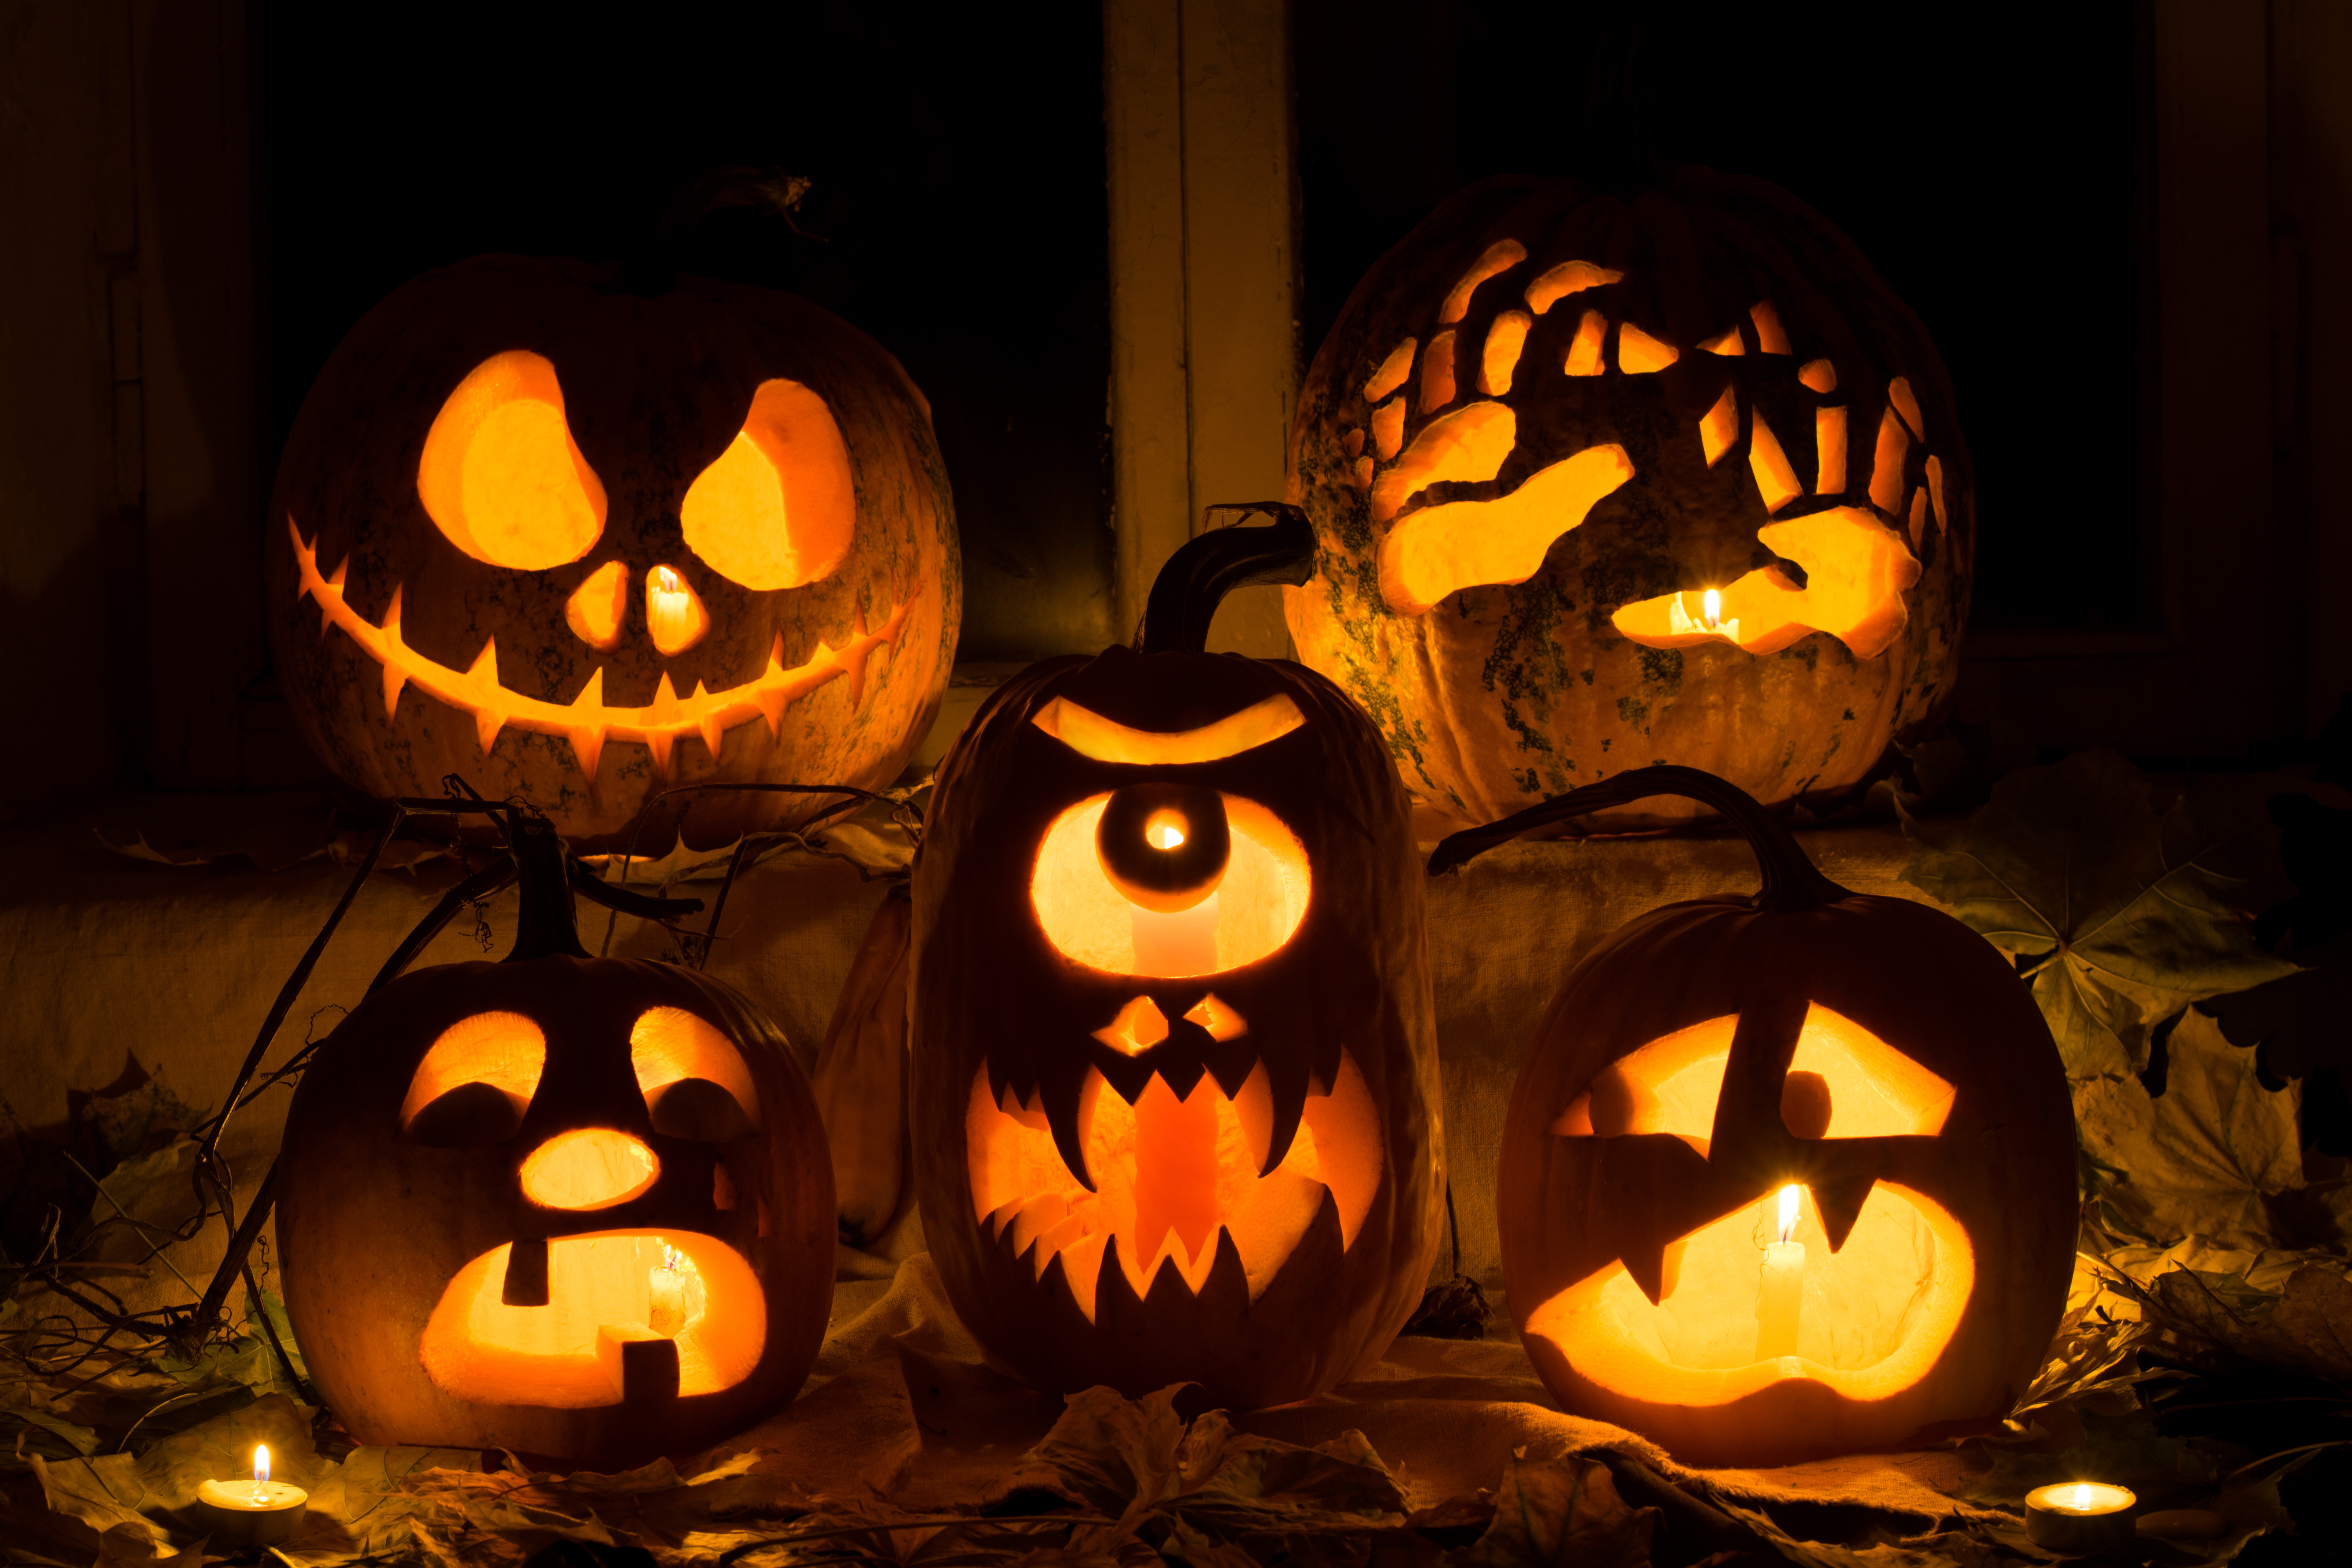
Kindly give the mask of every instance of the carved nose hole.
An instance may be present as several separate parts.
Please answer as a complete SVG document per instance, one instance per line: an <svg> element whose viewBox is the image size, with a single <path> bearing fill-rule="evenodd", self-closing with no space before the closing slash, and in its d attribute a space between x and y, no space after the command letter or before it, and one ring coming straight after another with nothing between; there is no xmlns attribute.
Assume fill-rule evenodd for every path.
<svg viewBox="0 0 2352 1568"><path fill-rule="evenodd" d="M522 1163L520 1180L526 1197L545 1207L568 1210L592 1210L611 1207L637 1196L651 1187L659 1175L659 1161L652 1150L635 1137L613 1129L577 1129L559 1134L536 1149Z"/></svg>
<svg viewBox="0 0 2352 1568"><path fill-rule="evenodd" d="M608 562L585 579L567 602L565 615L567 625L584 642L600 650L609 650L618 642L626 608L628 569L621 561Z"/></svg>
<svg viewBox="0 0 2352 1568"><path fill-rule="evenodd" d="M655 566L646 574L646 616L650 637L660 653L667 657L683 652L699 643L709 630L710 620L704 605L682 574L667 564Z"/></svg>

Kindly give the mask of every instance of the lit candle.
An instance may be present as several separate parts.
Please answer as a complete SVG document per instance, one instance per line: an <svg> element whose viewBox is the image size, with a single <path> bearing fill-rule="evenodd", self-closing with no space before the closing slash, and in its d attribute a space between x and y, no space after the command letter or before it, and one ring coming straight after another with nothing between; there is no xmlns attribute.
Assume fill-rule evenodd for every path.
<svg viewBox="0 0 2352 1568"><path fill-rule="evenodd" d="M308 1494L302 1488L271 1480L269 1453L265 1445L256 1447L251 1480L205 1480L197 1489L199 1508L208 1522L210 1538L215 1545L272 1546L292 1539L303 1521Z"/></svg>
<svg viewBox="0 0 2352 1568"><path fill-rule="evenodd" d="M2130 1539L2132 1532L2130 1511L2137 1501L2132 1490L2119 1486L2086 1481L2073 1481L2042 1486L2026 1494L2028 1538L2046 1550L2065 1554L2084 1554L2103 1551Z"/></svg>
<svg viewBox="0 0 2352 1568"><path fill-rule="evenodd" d="M662 1262L650 1271L648 1326L657 1336L674 1338L699 1314L701 1304L698 1274L689 1258L666 1242L662 1242Z"/></svg>
<svg viewBox="0 0 2352 1568"><path fill-rule="evenodd" d="M1709 587L1704 593L1704 613L1706 627L1710 630L1719 629L1721 623L1721 597L1718 590Z"/></svg>
<svg viewBox="0 0 2352 1568"><path fill-rule="evenodd" d="M656 565L646 575L647 618L649 634L657 649L667 655L680 652L698 642L709 626L708 616L681 575L667 565Z"/></svg>
<svg viewBox="0 0 2352 1568"><path fill-rule="evenodd" d="M1737 643L1739 633L1739 623L1737 617L1726 622L1722 616L1722 597L1719 590L1710 588L1704 591L1700 618L1693 618L1685 605L1684 593L1677 592L1668 606L1668 633L1675 636L1696 635L1714 636Z"/></svg>
<svg viewBox="0 0 2352 1568"><path fill-rule="evenodd" d="M1767 1246L1760 1273L1757 1312L1759 1324L1756 1359L1760 1362L1797 1354L1806 1247L1790 1239L1800 1207L1800 1187L1790 1184L1779 1194L1778 1240Z"/></svg>

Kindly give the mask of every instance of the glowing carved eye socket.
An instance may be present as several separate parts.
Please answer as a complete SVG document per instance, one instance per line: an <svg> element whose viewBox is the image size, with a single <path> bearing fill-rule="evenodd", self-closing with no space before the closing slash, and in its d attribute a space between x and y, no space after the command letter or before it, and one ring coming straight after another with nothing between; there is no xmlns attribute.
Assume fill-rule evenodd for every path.
<svg viewBox="0 0 2352 1568"><path fill-rule="evenodd" d="M1176 908L1157 910L1120 890L1098 845L1112 794L1097 795L1063 811L1046 829L1033 871L1032 903L1048 940L1065 957L1101 971L1140 977L1171 978L1223 973L1267 956L1286 945L1304 920L1312 881L1304 847L1286 826L1265 806L1233 795L1203 791L1222 807L1226 843L1215 847L1208 813L1189 805L1176 805L1194 831L1182 845L1160 851L1174 860L1206 846L1220 847L1223 868L1203 896L1196 890L1210 875L1205 869L1177 879ZM1149 803L1137 816L1139 841L1164 803Z"/></svg>
<svg viewBox="0 0 2352 1568"><path fill-rule="evenodd" d="M419 500L448 542L477 561L509 569L539 571L577 561L594 545L606 521L605 490L572 438L553 365L540 354L516 349L481 363L449 395L427 433L417 479Z"/></svg>
<svg viewBox="0 0 2352 1568"><path fill-rule="evenodd" d="M1305 724L1305 717L1291 697L1276 694L1204 726L1180 731L1145 731L1117 722L1060 696L1038 709L1031 722L1078 753L1096 761L1121 763L1177 765L1223 760L1273 742Z"/></svg>
<svg viewBox="0 0 2352 1568"><path fill-rule="evenodd" d="M781 379L763 382L757 390L740 432L724 453L696 479L681 504L684 540L698 558L730 581L755 592L787 589L819 581L835 571L848 552L855 532L855 489L845 444L823 397L800 384Z"/></svg>
<svg viewBox="0 0 2352 1568"><path fill-rule="evenodd" d="M652 1151L639 1140L625 1132L606 1128L583 1128L560 1133L531 1152L520 1167L520 1179L525 1197L542 1206L580 1212L612 1207L642 1194L657 1180L661 1164Z"/></svg>
<svg viewBox="0 0 2352 1568"><path fill-rule="evenodd" d="M595 569L566 602L566 624L584 642L600 650L609 650L618 643L626 605L628 568L615 560Z"/></svg>
<svg viewBox="0 0 2352 1568"><path fill-rule="evenodd" d="M649 1009L637 1019L631 1031L631 1058L637 1081L651 1110L655 1130L666 1135L723 1143L761 1127L758 1092L741 1053L723 1034L701 1017L681 1008L665 1006Z"/></svg>
<svg viewBox="0 0 2352 1568"><path fill-rule="evenodd" d="M514 1135L542 1076L546 1051L543 1033L532 1020L512 1012L487 1012L464 1018L441 1033L416 1069L398 1115L402 1135L413 1142L436 1147L458 1147L502 1141Z"/></svg>

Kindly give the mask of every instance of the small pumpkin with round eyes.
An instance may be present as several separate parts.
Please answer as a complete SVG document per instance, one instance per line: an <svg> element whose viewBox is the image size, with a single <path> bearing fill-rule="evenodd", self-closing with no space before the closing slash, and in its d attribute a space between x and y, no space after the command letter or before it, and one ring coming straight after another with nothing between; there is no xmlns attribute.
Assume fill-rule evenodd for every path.
<svg viewBox="0 0 2352 1568"><path fill-rule="evenodd" d="M1303 577L1312 543L1296 515L1270 529L1223 529L1180 550L1154 587L1140 647L1040 662L999 689L943 762L914 877L911 1127L924 1230L951 1301L985 1348L1039 1387L1064 1392L1106 1383L1133 1395L1189 1380L1221 1405L1253 1409L1322 1393L1379 1358L1420 1299L1439 1235L1444 1177L1439 1087L1418 870L1405 799L1379 734L1344 692L1297 664L1202 652L1202 635L1223 591L1242 582Z"/></svg>
<svg viewBox="0 0 2352 1568"><path fill-rule="evenodd" d="M2076 1213L2074 1123L2060 1057L2039 1010L2004 957L1960 922L1922 902L1851 893L1822 876L1770 814L1733 784L1691 768L1636 769L1440 844L1433 875L1520 834L1665 792L1713 807L1748 840L1765 873L1759 893L1680 901L1639 917L1606 939L1561 983L1526 1057L1507 1112L1497 1177L1499 1238L1509 1303L1525 1346L1561 1408L1633 1427L1691 1464L1759 1466L1911 1445L1999 1423L2031 1383L2061 1319L2073 1263Z"/></svg>
<svg viewBox="0 0 2352 1568"><path fill-rule="evenodd" d="M367 1444L489 1447L611 1468L693 1450L729 1436L793 1397L813 1364L830 1312L835 1220L830 1158L809 1086L780 1030L733 988L675 964L586 957L577 942L562 845L544 822L524 819L515 838L523 900L517 943L505 962L440 965L393 980L339 1026L304 1074L289 1108L278 1173L277 1227L288 1312L311 1375L343 1426Z"/></svg>
<svg viewBox="0 0 2352 1568"><path fill-rule="evenodd" d="M678 784L820 779L877 787L897 775L935 712L950 668L961 609L957 536L947 481L924 399L890 354L844 321L793 295L688 277L645 279L574 261L491 255L426 274L397 289L351 330L310 391L281 465L266 535L267 601L275 665L296 721L323 763L348 784L383 797L430 795L454 772L488 797L530 800L580 849L621 848L647 796ZM797 796L740 793L699 797L686 832L703 847L806 810Z"/></svg>

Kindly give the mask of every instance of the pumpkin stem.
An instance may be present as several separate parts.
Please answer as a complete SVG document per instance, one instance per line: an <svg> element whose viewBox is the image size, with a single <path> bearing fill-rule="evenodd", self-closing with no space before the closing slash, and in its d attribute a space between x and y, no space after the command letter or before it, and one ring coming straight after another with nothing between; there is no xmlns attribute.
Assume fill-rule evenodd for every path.
<svg viewBox="0 0 2352 1568"><path fill-rule="evenodd" d="M1494 823L1452 835L1439 844L1427 865L1431 876L1445 872L1521 834L1580 815L1664 794L1692 799L1712 807L1737 828L1758 858L1763 884L1751 902L1758 910L1797 913L1848 897L1850 892L1820 872L1786 828L1748 793L1720 777L1695 768L1662 763L1633 770L1548 800Z"/></svg>
<svg viewBox="0 0 2352 1568"><path fill-rule="evenodd" d="M793 215L813 184L810 178L776 168L730 166L710 170L687 184L670 202L625 264L615 287L621 291L651 298L674 288L688 237L706 216L723 207L751 207L778 215L796 235L822 241L828 237L802 230Z"/></svg>
<svg viewBox="0 0 2352 1568"><path fill-rule="evenodd" d="M1276 501L1211 504L1205 511L1263 512L1275 520L1269 527L1219 527L1191 540L1171 556L1154 580L1136 646L1140 652L1202 652L1216 609L1228 594L1243 586L1264 584L1304 584L1314 574L1317 540L1303 510Z"/></svg>
<svg viewBox="0 0 2352 1568"><path fill-rule="evenodd" d="M517 963L551 956L588 957L577 934L575 908L564 845L547 818L517 811L509 817L509 845L515 859L520 900L516 941L505 962Z"/></svg>

